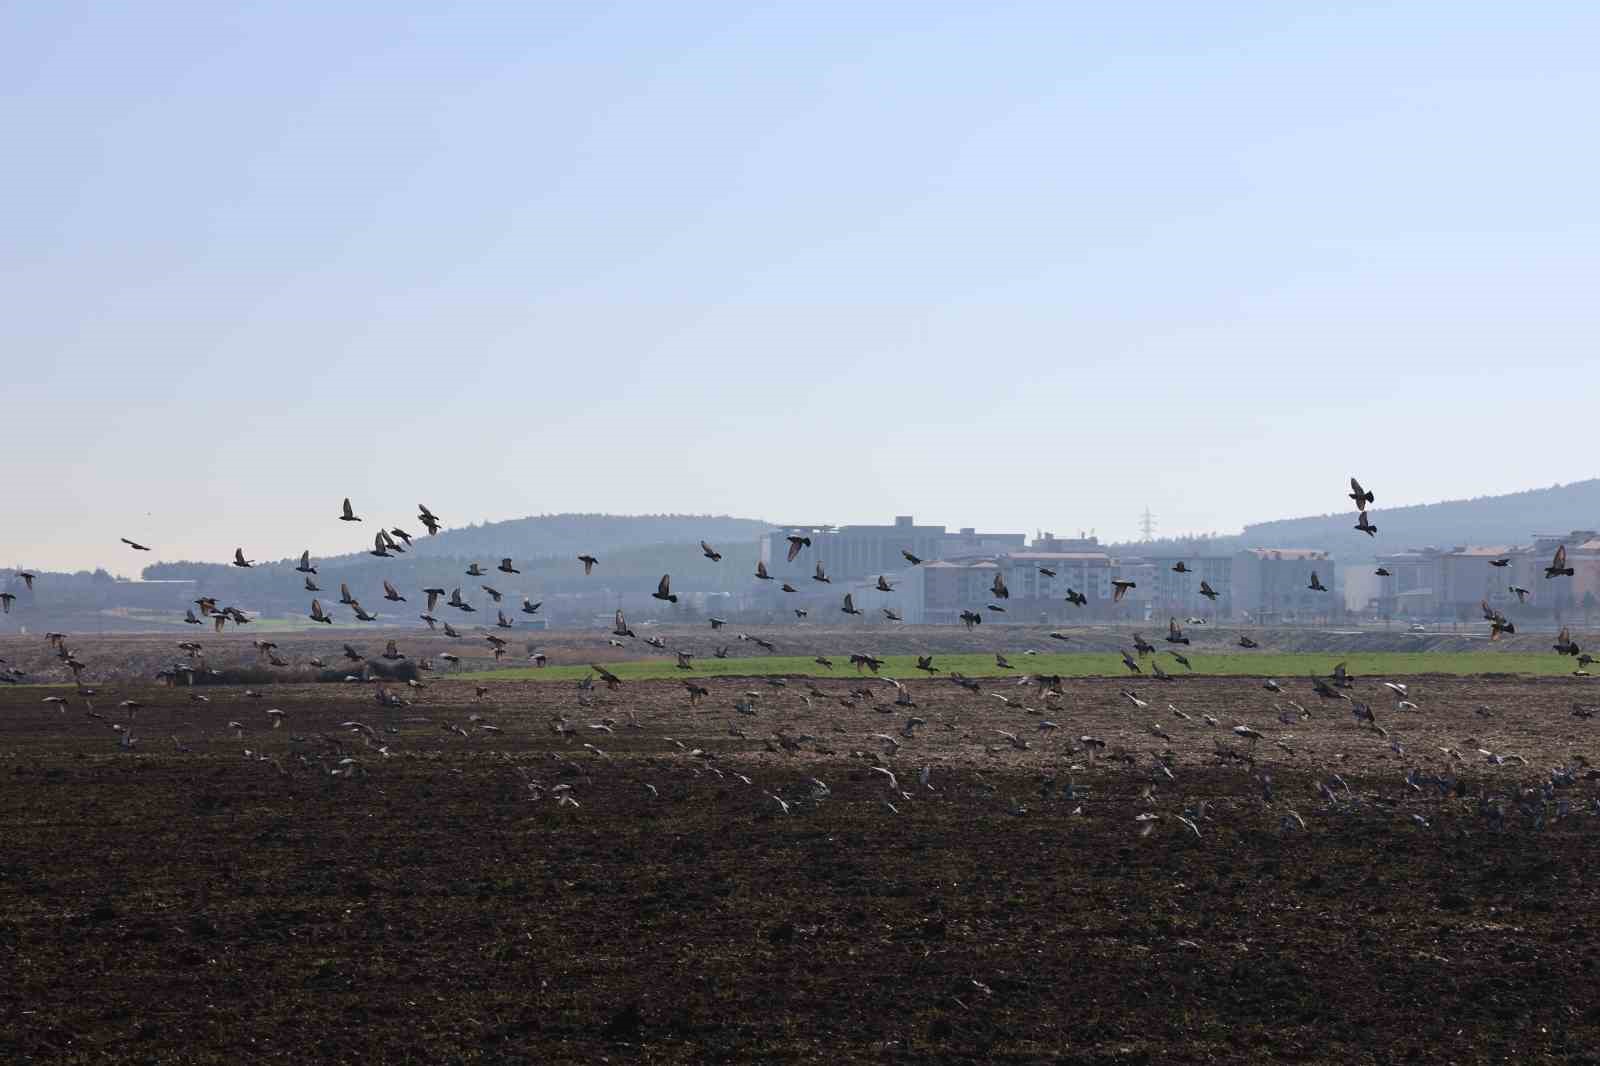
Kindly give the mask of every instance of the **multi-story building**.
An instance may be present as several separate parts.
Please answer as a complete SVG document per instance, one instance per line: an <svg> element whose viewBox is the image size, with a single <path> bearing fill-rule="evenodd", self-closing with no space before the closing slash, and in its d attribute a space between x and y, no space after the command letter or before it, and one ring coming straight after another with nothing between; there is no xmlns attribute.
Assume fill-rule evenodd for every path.
<svg viewBox="0 0 1600 1066"><path fill-rule="evenodd" d="M1259 624L1323 621L1343 613L1343 602L1332 590L1335 583L1335 564L1328 552L1309 549L1278 549L1254 548L1238 553L1233 560L1231 590L1235 615ZM1312 573L1329 592L1320 592L1309 589Z"/></svg>
<svg viewBox="0 0 1600 1066"><path fill-rule="evenodd" d="M1234 560L1232 556L1174 556L1147 556L1141 560L1153 567L1148 579L1150 586L1148 598L1152 613L1182 617L1230 617L1233 611L1233 580ZM1200 587L1203 580L1219 595L1214 602L1201 595ZM1187 572L1174 572L1173 567L1181 560Z"/></svg>
<svg viewBox="0 0 1600 1066"><path fill-rule="evenodd" d="M853 581L902 570L908 565L901 552L905 550L926 561L948 558L1020 550L1026 545L1026 533L981 533L971 526L952 533L944 525L918 525L912 516L898 516L892 525L791 525L777 528L761 539L760 558L777 579L808 577L820 561L829 576ZM789 535L809 537L812 543L792 564L787 562Z"/></svg>

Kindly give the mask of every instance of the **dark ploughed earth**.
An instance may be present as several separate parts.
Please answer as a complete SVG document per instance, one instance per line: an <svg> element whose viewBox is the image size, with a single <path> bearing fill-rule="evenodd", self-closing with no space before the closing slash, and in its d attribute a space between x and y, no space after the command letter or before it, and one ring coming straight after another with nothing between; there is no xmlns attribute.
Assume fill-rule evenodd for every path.
<svg viewBox="0 0 1600 1066"><path fill-rule="evenodd" d="M1140 685L1143 710L1122 696L1123 680L1067 680L1060 701L997 679L975 694L940 679L906 683L916 708L893 707L893 687L848 675L805 702L806 685L715 679L698 708L670 681L582 693L571 684L501 683L477 700L471 680L436 680L400 708L378 707L372 685L209 687L201 704L184 689L123 682L93 697L95 719L72 689L0 688L0 1057L9 1062L436 1062L759 1061L1230 1062L1595 1061L1600 1014L1592 917L1600 903L1596 720L1572 714L1594 692L1577 679L1412 678L1410 711L1372 679L1350 693L1372 705L1386 738L1299 681L1277 696L1242 678ZM1265 734L1255 745L1230 730L1241 721Z"/></svg>

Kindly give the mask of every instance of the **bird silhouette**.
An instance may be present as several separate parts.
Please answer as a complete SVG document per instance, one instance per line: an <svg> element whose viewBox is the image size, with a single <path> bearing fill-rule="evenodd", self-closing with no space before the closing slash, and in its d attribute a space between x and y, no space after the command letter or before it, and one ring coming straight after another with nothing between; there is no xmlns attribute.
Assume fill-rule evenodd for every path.
<svg viewBox="0 0 1600 1066"><path fill-rule="evenodd" d="M1069 587L1065 597L1065 601L1076 606L1082 607L1087 605L1087 595Z"/></svg>
<svg viewBox="0 0 1600 1066"><path fill-rule="evenodd" d="M674 604L678 603L678 597L670 592L670 575L664 575L661 578L656 591L651 594L653 598Z"/></svg>
<svg viewBox="0 0 1600 1066"><path fill-rule="evenodd" d="M893 586L886 580L885 576L881 575L877 577L877 582L875 587L876 591L885 592L890 592L894 591Z"/></svg>
<svg viewBox="0 0 1600 1066"><path fill-rule="evenodd" d="M1136 581L1115 579L1112 581L1113 589L1113 598L1114 602L1120 602L1124 597L1128 591L1137 587Z"/></svg>
<svg viewBox="0 0 1600 1066"><path fill-rule="evenodd" d="M296 568L296 572L311 575L317 574L317 568L310 564L309 549L302 554L299 564Z"/></svg>
<svg viewBox="0 0 1600 1066"><path fill-rule="evenodd" d="M849 615L859 615L864 613L854 607L853 603L852 594L846 593L844 597L843 605L841 609L842 613Z"/></svg>
<svg viewBox="0 0 1600 1066"><path fill-rule="evenodd" d="M436 535L441 527L441 522L429 509L426 505L418 504L419 512L418 519L427 530L430 536Z"/></svg>
<svg viewBox="0 0 1600 1066"><path fill-rule="evenodd" d="M910 565L915 566L920 564L923 560L910 551L905 549L901 549L901 553L903 557Z"/></svg>
<svg viewBox="0 0 1600 1066"><path fill-rule="evenodd" d="M363 520L355 515L349 498L345 498L343 502L341 515L339 516L341 521L352 522L358 522Z"/></svg>
<svg viewBox="0 0 1600 1066"><path fill-rule="evenodd" d="M232 565L241 568L248 568L254 566L254 561L245 559L241 548L236 548L235 556Z"/></svg>
<svg viewBox="0 0 1600 1066"><path fill-rule="evenodd" d="M1190 639L1184 635L1175 617L1169 619L1169 632L1166 639L1169 643L1182 644L1186 645L1190 644Z"/></svg>
<svg viewBox="0 0 1600 1066"><path fill-rule="evenodd" d="M765 580L773 580L772 576L768 573L764 562L758 560L756 571L754 576L758 579Z"/></svg>
<svg viewBox="0 0 1600 1066"><path fill-rule="evenodd" d="M542 601L536 602L531 602L528 597L524 596L522 600L521 612L529 615L536 613L542 605Z"/></svg>
<svg viewBox="0 0 1600 1066"><path fill-rule="evenodd" d="M579 561L583 563L585 576L590 575L594 566L598 563L598 559L592 555L584 554L577 557Z"/></svg>
<svg viewBox="0 0 1600 1066"><path fill-rule="evenodd" d="M1327 587L1322 585L1315 570L1310 573L1310 579L1307 588L1313 591L1328 591Z"/></svg>
<svg viewBox="0 0 1600 1066"><path fill-rule="evenodd" d="M1349 480L1352 491L1348 495L1353 500L1360 511L1365 511L1367 505L1375 501L1375 496L1370 492L1364 490L1358 480L1353 477Z"/></svg>
<svg viewBox="0 0 1600 1066"><path fill-rule="evenodd" d="M152 549L142 544L136 542L127 538L120 538L121 542L127 545L134 550L139 551L151 551Z"/></svg>
<svg viewBox="0 0 1600 1066"><path fill-rule="evenodd" d="M1202 579L1200 585L1199 594L1214 602L1218 597L1218 593L1206 580Z"/></svg>
<svg viewBox="0 0 1600 1066"><path fill-rule="evenodd" d="M1372 524L1369 515L1365 510L1358 512L1358 522L1353 528L1369 535L1369 537L1375 536L1378 527Z"/></svg>
<svg viewBox="0 0 1600 1066"><path fill-rule="evenodd" d="M815 570L812 579L817 582L824 583L831 583L831 579L825 573L823 564L819 559L815 566Z"/></svg>
<svg viewBox="0 0 1600 1066"><path fill-rule="evenodd" d="M700 540L700 546L704 557L712 561L720 561L722 558L722 554L716 550L704 540Z"/></svg>
<svg viewBox="0 0 1600 1066"><path fill-rule="evenodd" d="M789 535L787 539L789 546L787 554L787 561L793 562L803 548L811 546L811 539L805 536Z"/></svg>
<svg viewBox="0 0 1600 1066"><path fill-rule="evenodd" d="M1000 599L1009 599L1009 591L1001 574L997 572L994 576L990 591L996 597Z"/></svg>
<svg viewBox="0 0 1600 1066"><path fill-rule="evenodd" d="M500 572L510 574L521 574L520 570L514 567L513 560L509 557L502 559L496 568Z"/></svg>
<svg viewBox="0 0 1600 1066"><path fill-rule="evenodd" d="M383 585L385 592L384 596L385 600L393 602L406 602L406 598L398 592L391 582L385 579Z"/></svg>
<svg viewBox="0 0 1600 1066"><path fill-rule="evenodd" d="M1544 573L1547 580L1559 576L1574 576L1575 572L1574 568L1567 566L1566 546L1562 545L1557 548L1551 565L1545 568Z"/></svg>

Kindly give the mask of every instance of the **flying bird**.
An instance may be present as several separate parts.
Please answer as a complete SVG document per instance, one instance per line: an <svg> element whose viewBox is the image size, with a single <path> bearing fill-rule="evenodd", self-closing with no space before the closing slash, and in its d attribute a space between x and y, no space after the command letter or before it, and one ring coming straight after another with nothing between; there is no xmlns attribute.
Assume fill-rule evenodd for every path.
<svg viewBox="0 0 1600 1066"><path fill-rule="evenodd" d="M381 530L375 535L374 542L374 548L367 553L375 557L386 558L390 557L388 546L388 540L384 532Z"/></svg>
<svg viewBox="0 0 1600 1066"><path fill-rule="evenodd" d="M1001 574L997 572L994 577L990 592L999 599L1009 599L1009 591Z"/></svg>
<svg viewBox="0 0 1600 1066"><path fill-rule="evenodd" d="M814 581L822 583L831 583L831 579L826 575L823 564L819 559L815 567L815 571L812 577Z"/></svg>
<svg viewBox="0 0 1600 1066"><path fill-rule="evenodd" d="M476 561L472 562L464 573L467 576L477 577L486 576L485 570L484 572Z"/></svg>
<svg viewBox="0 0 1600 1066"><path fill-rule="evenodd" d="M1524 603L1531 590L1513 585L1508 589L1517 596L1520 603Z"/></svg>
<svg viewBox="0 0 1600 1066"><path fill-rule="evenodd" d="M584 567L584 572L586 576L591 574L593 567L597 564L598 559L592 555L584 554L577 557L579 561L583 563Z"/></svg>
<svg viewBox="0 0 1600 1066"><path fill-rule="evenodd" d="M1190 639L1184 635L1175 617L1169 619L1169 632L1166 638L1167 642L1177 644L1182 644L1186 645L1190 644Z"/></svg>
<svg viewBox="0 0 1600 1066"><path fill-rule="evenodd" d="M619 608L615 612L613 634L617 636L624 636L635 639L636 635L626 624L623 611Z"/></svg>
<svg viewBox="0 0 1600 1066"><path fill-rule="evenodd" d="M1358 512L1358 522L1353 528L1359 531L1367 533L1370 537L1375 535L1378 527L1371 523L1368 513L1365 510Z"/></svg>
<svg viewBox="0 0 1600 1066"><path fill-rule="evenodd" d="M773 580L772 576L768 573L764 562L758 560L756 571L754 576L758 579L765 580Z"/></svg>
<svg viewBox="0 0 1600 1066"><path fill-rule="evenodd" d="M441 525L440 521L429 509L426 505L418 504L419 510L418 520L425 526L430 536L436 535Z"/></svg>
<svg viewBox="0 0 1600 1066"><path fill-rule="evenodd" d="M789 544L787 556L787 561L792 562L798 555L803 548L811 546L811 540L809 537L797 535L790 535L786 537Z"/></svg>
<svg viewBox="0 0 1600 1066"><path fill-rule="evenodd" d="M915 566L920 564L923 560L906 549L901 549L901 554L910 565Z"/></svg>
<svg viewBox="0 0 1600 1066"><path fill-rule="evenodd" d="M1217 599L1219 594L1209 584L1206 580L1202 579L1199 591L1201 595L1212 601Z"/></svg>
<svg viewBox="0 0 1600 1066"><path fill-rule="evenodd" d="M502 559L497 567L498 571L509 574L519 574L522 572L513 566L513 561L509 556Z"/></svg>
<svg viewBox="0 0 1600 1066"><path fill-rule="evenodd" d="M134 550L139 551L151 551L152 549L148 547L127 538L120 538L121 542L127 545Z"/></svg>
<svg viewBox="0 0 1600 1066"><path fill-rule="evenodd" d="M1545 578L1550 579L1559 576L1574 576L1575 572L1574 568L1567 566L1566 546L1562 545L1557 548L1551 565L1545 568Z"/></svg>
<svg viewBox="0 0 1600 1066"><path fill-rule="evenodd" d="M1384 567L1381 566L1375 569L1374 574L1376 576L1385 577L1389 577L1393 576L1391 571Z"/></svg>
<svg viewBox="0 0 1600 1066"><path fill-rule="evenodd" d="M398 592L391 582L386 579L383 582L385 593L384 597L387 601L396 602L405 602L406 598L400 594Z"/></svg>
<svg viewBox="0 0 1600 1066"><path fill-rule="evenodd" d="M660 579L657 591L651 594L653 598L674 604L678 603L678 597L670 592L670 575L664 575Z"/></svg>
<svg viewBox="0 0 1600 1066"><path fill-rule="evenodd" d="M1327 587L1322 584L1319 579L1316 571L1312 571L1307 589L1314 591L1328 591Z"/></svg>
<svg viewBox="0 0 1600 1066"><path fill-rule="evenodd" d="M236 548L235 556L232 565L236 567L247 568L254 566L254 561L245 559L241 548Z"/></svg>
<svg viewBox="0 0 1600 1066"><path fill-rule="evenodd" d="M530 615L536 613L542 605L542 601L536 602L531 602L528 597L524 596L522 600L521 612Z"/></svg>
<svg viewBox="0 0 1600 1066"><path fill-rule="evenodd" d="M1365 511L1367 505L1376 501L1375 497L1371 492L1364 490L1358 480L1352 477L1349 481L1352 491L1348 495L1354 501L1360 511Z"/></svg>
<svg viewBox="0 0 1600 1066"><path fill-rule="evenodd" d="M1187 567L1185 562L1180 560L1171 567L1172 572L1183 574L1184 573L1192 573L1193 571Z"/></svg>
<svg viewBox="0 0 1600 1066"><path fill-rule="evenodd" d="M344 498L340 520L348 522L358 522L363 520L355 515L349 498Z"/></svg>
<svg viewBox="0 0 1600 1066"><path fill-rule="evenodd" d="M722 554L716 550L704 540L700 540L700 545L704 557L712 561L720 561L722 558Z"/></svg>
<svg viewBox="0 0 1600 1066"><path fill-rule="evenodd" d="M332 619L324 613L319 600L313 599L309 616L312 621L325 624L332 624Z"/></svg>
<svg viewBox="0 0 1600 1066"><path fill-rule="evenodd" d="M846 593L841 611L849 615L859 615L864 612L854 608L852 594Z"/></svg>
<svg viewBox="0 0 1600 1066"><path fill-rule="evenodd" d="M302 555L299 564L296 568L296 571L304 574L313 575L317 574L317 568L310 564L309 550L305 550Z"/></svg>
<svg viewBox="0 0 1600 1066"><path fill-rule="evenodd" d="M1499 568L1504 568L1510 565L1511 560L1507 557L1490 560L1489 565Z"/></svg>
<svg viewBox="0 0 1600 1066"><path fill-rule="evenodd" d="M893 586L887 582L885 576L879 575L875 588L879 592L890 592L894 591Z"/></svg>
<svg viewBox="0 0 1600 1066"><path fill-rule="evenodd" d="M1113 580L1112 583L1114 589L1113 598L1114 602L1120 602L1129 590L1137 587L1136 582L1129 580Z"/></svg>
<svg viewBox="0 0 1600 1066"><path fill-rule="evenodd" d="M1065 597L1065 601L1079 607L1085 606L1087 602L1086 594L1075 590L1069 587Z"/></svg>

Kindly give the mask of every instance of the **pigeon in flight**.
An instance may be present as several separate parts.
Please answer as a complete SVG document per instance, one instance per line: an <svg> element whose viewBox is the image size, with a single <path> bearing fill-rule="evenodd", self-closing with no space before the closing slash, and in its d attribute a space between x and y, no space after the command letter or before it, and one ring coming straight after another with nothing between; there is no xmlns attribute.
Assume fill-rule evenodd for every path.
<svg viewBox="0 0 1600 1066"><path fill-rule="evenodd" d="M1545 578L1550 579L1559 576L1574 576L1575 569L1566 565L1567 559L1565 545L1557 547L1551 566L1545 568Z"/></svg>
<svg viewBox="0 0 1600 1066"><path fill-rule="evenodd" d="M542 605L542 601L536 602L531 602L525 595L522 600L521 612L530 615L536 613Z"/></svg>
<svg viewBox="0 0 1600 1066"><path fill-rule="evenodd" d="M846 593L841 611L849 615L861 615L863 612L853 606L852 594Z"/></svg>
<svg viewBox="0 0 1600 1066"><path fill-rule="evenodd" d="M994 596L1000 599L1009 599L1009 591L1001 574L997 572L995 576L990 590Z"/></svg>
<svg viewBox="0 0 1600 1066"><path fill-rule="evenodd" d="M355 515L349 498L344 498L340 520L347 522L358 522L363 520Z"/></svg>
<svg viewBox="0 0 1600 1066"><path fill-rule="evenodd" d="M790 535L786 537L789 544L787 556L787 561L793 562L803 548L811 546L811 540L808 536Z"/></svg>
<svg viewBox="0 0 1600 1066"><path fill-rule="evenodd" d="M908 550L902 548L901 554L910 565L915 566L920 564L923 560Z"/></svg>
<svg viewBox="0 0 1600 1066"><path fill-rule="evenodd" d="M716 550L704 540L700 540L700 545L704 557L712 561L720 561L722 558L722 554Z"/></svg>
<svg viewBox="0 0 1600 1066"><path fill-rule="evenodd" d="M1187 567L1185 562L1180 560L1174 564L1171 569L1173 573L1192 573L1193 571Z"/></svg>
<svg viewBox="0 0 1600 1066"><path fill-rule="evenodd" d="M584 572L586 576L590 575L594 566L598 563L598 559L591 555L586 554L578 556L578 560L584 564Z"/></svg>
<svg viewBox="0 0 1600 1066"><path fill-rule="evenodd" d="M881 575L877 578L876 590L882 592L890 592L894 591L893 586L887 582L885 576Z"/></svg>
<svg viewBox="0 0 1600 1066"><path fill-rule="evenodd" d="M1219 594L1209 584L1206 580L1202 579L1199 590L1200 594L1209 600L1214 601L1218 598Z"/></svg>
<svg viewBox="0 0 1600 1066"><path fill-rule="evenodd" d="M1311 571L1310 580L1307 589L1314 591L1328 591L1327 587L1322 584L1319 579L1316 571Z"/></svg>
<svg viewBox="0 0 1600 1066"><path fill-rule="evenodd" d="M127 538L120 538L121 542L127 545L134 550L139 551L151 551L152 549L148 547Z"/></svg>
<svg viewBox="0 0 1600 1066"><path fill-rule="evenodd" d="M1368 513L1365 510L1358 512L1358 522L1353 528L1359 531L1367 533L1370 537L1375 535L1378 527L1371 523Z"/></svg>
<svg viewBox="0 0 1600 1066"><path fill-rule="evenodd" d="M1169 619L1169 633L1166 639L1169 643L1189 645L1191 641L1183 633L1175 617Z"/></svg>
<svg viewBox="0 0 1600 1066"><path fill-rule="evenodd" d="M773 580L772 576L768 573L764 562L758 560L757 564L757 568L754 576L758 579L765 580Z"/></svg>
<svg viewBox="0 0 1600 1066"><path fill-rule="evenodd" d="M1372 492L1364 490L1358 480L1352 477L1350 481L1351 491L1348 495L1356 503L1358 510L1365 511L1367 505L1376 501Z"/></svg>
<svg viewBox="0 0 1600 1066"><path fill-rule="evenodd" d="M425 526L430 536L437 534L441 525L440 521L429 509L426 505L418 504L419 510L418 520Z"/></svg>
<svg viewBox="0 0 1600 1066"><path fill-rule="evenodd" d="M497 570L503 573L512 574L519 574L522 572L514 567L512 559L508 557L502 559L498 565Z"/></svg>
<svg viewBox="0 0 1600 1066"><path fill-rule="evenodd" d="M296 568L296 572L312 575L318 574L317 568L310 564L309 549L302 553L299 565Z"/></svg>
<svg viewBox="0 0 1600 1066"><path fill-rule="evenodd" d="M831 583L831 579L825 574L824 567L820 559L816 564L814 573L812 579L817 582L824 583Z"/></svg>
<svg viewBox="0 0 1600 1066"><path fill-rule="evenodd" d="M660 579L657 591L651 594L653 598L674 604L678 603L678 597L670 592L670 575L664 575Z"/></svg>
<svg viewBox="0 0 1600 1066"><path fill-rule="evenodd" d="M254 561L245 559L241 548L236 548L235 556L232 565L236 567L247 568L254 566Z"/></svg>
<svg viewBox="0 0 1600 1066"><path fill-rule="evenodd" d="M1065 601L1079 607L1085 606L1087 602L1086 594L1075 590L1069 587L1066 594Z"/></svg>
<svg viewBox="0 0 1600 1066"><path fill-rule="evenodd" d="M1513 585L1508 589L1517 596L1520 603L1524 603L1531 590Z"/></svg>
<svg viewBox="0 0 1600 1066"><path fill-rule="evenodd" d="M393 586L391 582L386 579L383 582L385 593L384 597L387 601L394 602L406 602L405 597L398 593L397 589Z"/></svg>
<svg viewBox="0 0 1600 1066"><path fill-rule="evenodd" d="M1510 565L1511 560L1508 558L1491 559L1489 565L1499 568L1504 568Z"/></svg>
<svg viewBox="0 0 1600 1066"><path fill-rule="evenodd" d="M1129 580L1113 580L1112 584L1114 589L1113 598L1114 602L1120 602L1129 590L1137 587L1136 582Z"/></svg>

